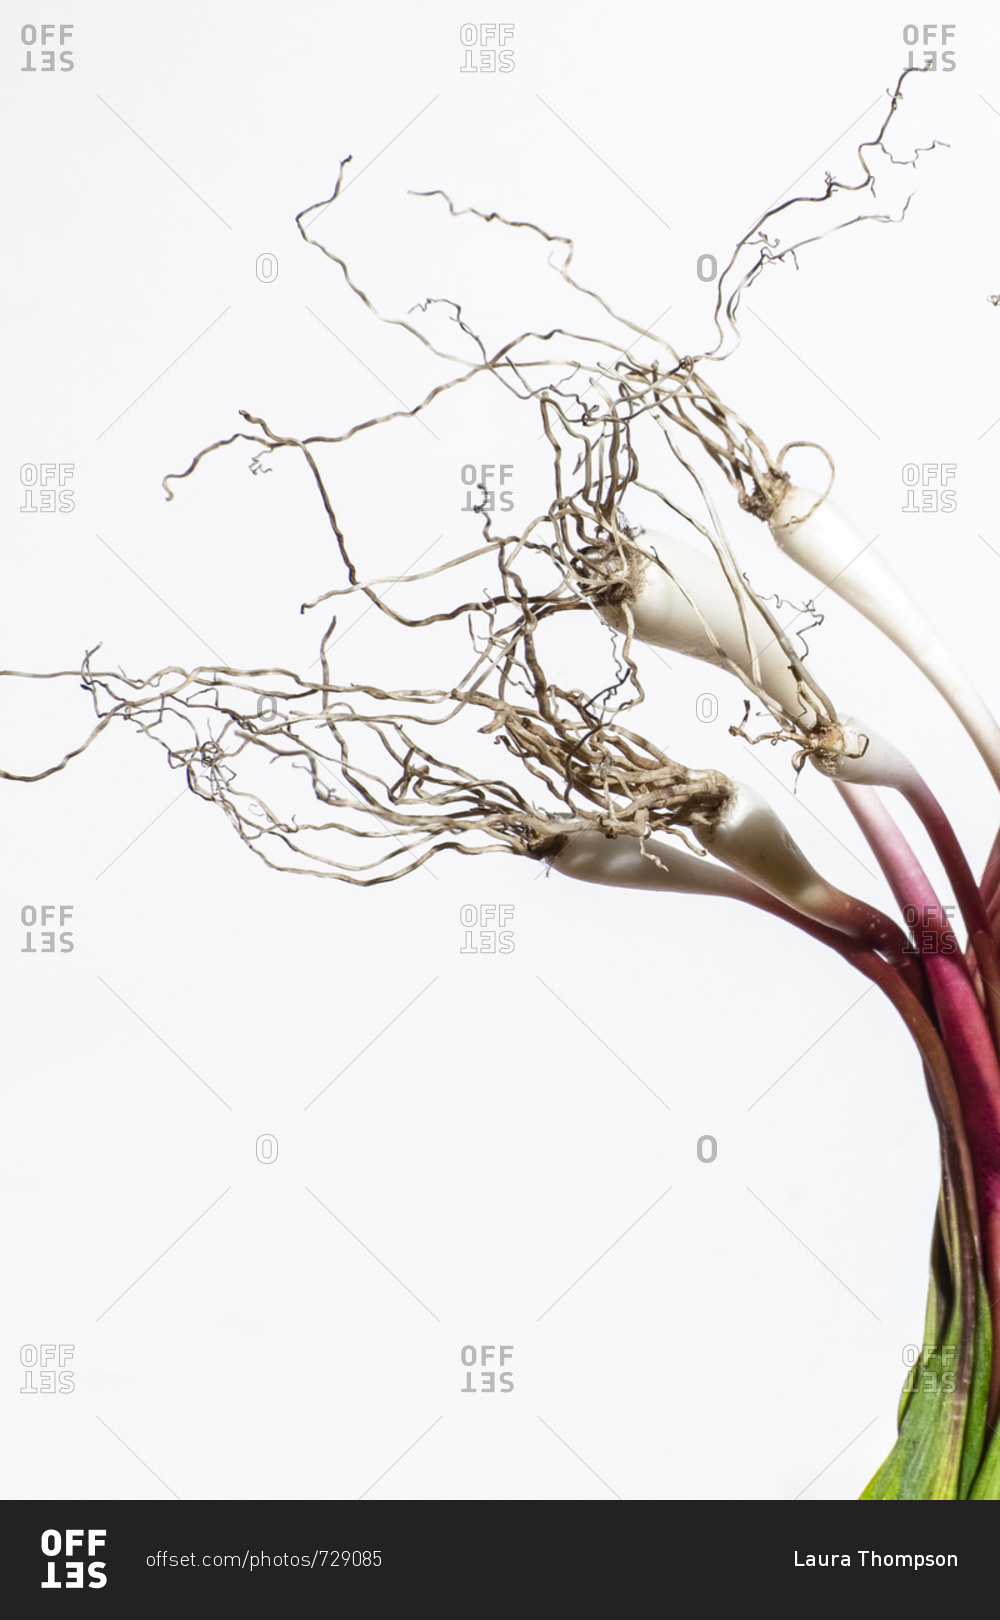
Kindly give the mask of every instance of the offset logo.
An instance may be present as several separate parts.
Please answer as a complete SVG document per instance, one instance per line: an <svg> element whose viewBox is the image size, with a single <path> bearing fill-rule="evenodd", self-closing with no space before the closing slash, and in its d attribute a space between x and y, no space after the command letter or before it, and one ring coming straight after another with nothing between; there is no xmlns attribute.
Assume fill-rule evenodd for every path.
<svg viewBox="0 0 1000 1620"><path fill-rule="evenodd" d="M465 73L509 73L515 69L514 50L509 44L514 34L514 24L508 23L479 22L462 24L460 28L460 37L464 50L464 60L460 72Z"/></svg>
<svg viewBox="0 0 1000 1620"><path fill-rule="evenodd" d="M499 1377L499 1393L511 1393L514 1388L513 1374L508 1369L497 1374L490 1364L498 1362L502 1369L513 1358L514 1346L509 1345L465 1345L461 1351L461 1360L465 1373L465 1381L461 1393L497 1393Z"/></svg>
<svg viewBox="0 0 1000 1620"><path fill-rule="evenodd" d="M20 1362L24 1372L24 1380L19 1391L23 1394L34 1395L41 1393L73 1393L75 1386L74 1373L66 1364L74 1359L75 1349L74 1344L23 1344L20 1353Z"/></svg>
<svg viewBox="0 0 1000 1620"><path fill-rule="evenodd" d="M107 1584L104 1561L95 1561L95 1554L105 1547L107 1531L103 1529L66 1529L64 1533L55 1528L45 1530L41 1537L41 1549L46 1561L47 1578L40 1582L42 1589L102 1588ZM87 1561L74 1555L83 1553L86 1547Z"/></svg>
<svg viewBox="0 0 1000 1620"><path fill-rule="evenodd" d="M21 954L53 953L56 948L56 934L53 926L58 916L60 948L61 953L73 952L74 947L73 932L65 926L72 919L73 905L43 905L39 907L28 905L21 909L21 922L26 931L26 944L21 949ZM33 930L41 922L40 945L33 944Z"/></svg>
<svg viewBox="0 0 1000 1620"><path fill-rule="evenodd" d="M913 47L922 41L924 48L924 60L922 64L915 62L913 49L909 51L908 69L921 68L935 72L940 64L941 71L948 72L956 69L955 52L951 50L938 51L937 43L948 44L955 36L956 26L952 24L931 24L909 24L904 27L902 38L907 46Z"/></svg>
<svg viewBox="0 0 1000 1620"><path fill-rule="evenodd" d="M920 464L908 463L902 467L902 480L906 489L905 503L900 510L904 513L929 512L950 513L957 509L957 490L953 487L958 464L950 463L932 463Z"/></svg>
<svg viewBox="0 0 1000 1620"><path fill-rule="evenodd" d="M460 509L467 512L490 513L494 511L509 512L513 510L514 491L504 487L513 476L513 464L464 464L461 469L461 480L465 488L465 505ZM494 476L498 471L500 490L495 490L493 486ZM473 485L479 491L473 501ZM498 493L499 505L495 502Z"/></svg>
<svg viewBox="0 0 1000 1620"><path fill-rule="evenodd" d="M503 904L485 904L478 907L470 904L460 907L460 917L464 932L464 943L459 954L511 954L515 948L512 922L515 906Z"/></svg>
<svg viewBox="0 0 1000 1620"><path fill-rule="evenodd" d="M24 463L20 470L23 499L19 512L26 513L53 512L72 512L76 506L72 481L75 471L75 464L63 463Z"/></svg>
<svg viewBox="0 0 1000 1620"><path fill-rule="evenodd" d="M21 72L52 72L57 70L57 58L55 46L65 47L73 35L73 24L44 24L40 26L26 24L22 27L20 36L22 44L27 47ZM58 72L68 72L74 69L73 49L63 48L58 53ZM40 52L32 50L37 45L43 46Z"/></svg>

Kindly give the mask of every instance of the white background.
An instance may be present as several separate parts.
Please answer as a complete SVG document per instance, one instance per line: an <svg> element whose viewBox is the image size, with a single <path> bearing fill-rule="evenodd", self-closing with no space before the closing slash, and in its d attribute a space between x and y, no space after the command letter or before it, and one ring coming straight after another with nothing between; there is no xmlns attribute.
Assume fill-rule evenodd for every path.
<svg viewBox="0 0 1000 1620"><path fill-rule="evenodd" d="M880 994L816 945L729 903L594 890L509 857L445 858L399 883L369 891L268 872L142 739L122 728L42 784L3 784L0 950L4 999L5 1317L0 1357L7 1495L90 1497L854 1498L891 1446L906 1345L919 1341L937 1176L935 1134L915 1052ZM777 198L858 175L856 145L875 131L906 55L903 24L953 22L956 70L911 81L898 148L949 142L922 158L906 222L845 230L768 273L748 295L742 351L711 379L771 444L815 438L837 459L837 497L931 610L990 700L1000 697L993 647L1000 562L990 426L999 415L998 40L982 6L926 17L897 7L538 5L513 13L513 73L462 73L465 12L453 7L177 4L167 12L113 4L7 14L3 48L9 339L0 484L5 518L1 664L16 670L72 669L100 641L102 666L143 674L165 664L310 662L322 626L298 604L341 581L315 493L293 455L251 478L246 445L217 454L166 503L159 481L254 411L288 434L332 433L416 399L445 373L402 333L378 326L293 226L296 211L330 194L342 156L352 182L323 229L386 313L453 296L495 342L545 320L556 283L537 238L508 239L406 192L433 189L574 238L580 278L685 353L708 346L713 289L696 278L699 254L720 259ZM463 506L462 465L512 462L518 524L545 469L536 432L482 386L415 420L364 437L325 463L356 549L388 574L476 537ZM827 783L807 772L796 792L787 754L730 738L743 698L722 674L673 661L651 667L645 729L688 764L716 766L759 785L830 880L887 904L873 863ZM978 867L997 821L990 779L947 710L904 660L827 594L813 655L834 701L892 736L932 778ZM3 682L0 764L15 772L44 768L87 732L85 694ZM809 591L753 520L734 513L730 532L757 587L799 600ZM903 464L955 463L955 513L903 515ZM25 74L20 22L72 22L73 71ZM22 513L21 466L73 463L73 513ZM73 1393L23 1395L22 1345L72 1344ZM462 905L513 906L513 954L463 955ZM464 1394L463 1346L513 1345L512 1394ZM72 953L25 954L23 906L72 905ZM338 679L364 679L371 615L334 656ZM714 725L694 714L703 692L721 701ZM278 1138L277 1162L257 1162L261 1133ZM278 257L277 281L256 279L260 254ZM714 1164L695 1156L704 1134L719 1144Z"/></svg>

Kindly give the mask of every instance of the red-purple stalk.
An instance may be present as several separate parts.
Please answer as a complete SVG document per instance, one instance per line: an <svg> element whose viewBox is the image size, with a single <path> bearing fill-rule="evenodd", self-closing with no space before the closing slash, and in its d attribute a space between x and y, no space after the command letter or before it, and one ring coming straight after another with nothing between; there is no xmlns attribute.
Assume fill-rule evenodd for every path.
<svg viewBox="0 0 1000 1620"><path fill-rule="evenodd" d="M989 1415L992 1421L1000 1404L1000 1242L1000 1065L987 1018L976 994L968 967L952 931L944 922L941 904L919 861L873 789L838 783L839 789L876 856L900 906L921 919L921 953L942 1038L954 1074L974 1171L987 1288L991 1303L994 1348L990 1384Z"/></svg>

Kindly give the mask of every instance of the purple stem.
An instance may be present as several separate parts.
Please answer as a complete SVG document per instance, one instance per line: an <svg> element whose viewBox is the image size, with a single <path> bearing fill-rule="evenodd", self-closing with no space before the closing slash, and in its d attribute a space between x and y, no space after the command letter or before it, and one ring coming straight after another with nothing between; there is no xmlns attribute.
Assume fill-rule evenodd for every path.
<svg viewBox="0 0 1000 1620"><path fill-rule="evenodd" d="M911 781L901 790L923 824L942 863L964 918L983 990L983 998L988 1010L995 1048L1000 1038L1000 963L987 908L954 830L937 798L923 778L915 771Z"/></svg>
<svg viewBox="0 0 1000 1620"><path fill-rule="evenodd" d="M839 783L838 787L873 850L900 905L927 920L923 932L931 947L921 952L937 1014L937 1020L956 1080L975 1173L988 1295L992 1302L993 1352L989 1409L991 1417L996 1413L1000 1391L1000 1067L988 1024L952 931L943 925L940 901L911 848L873 789Z"/></svg>

